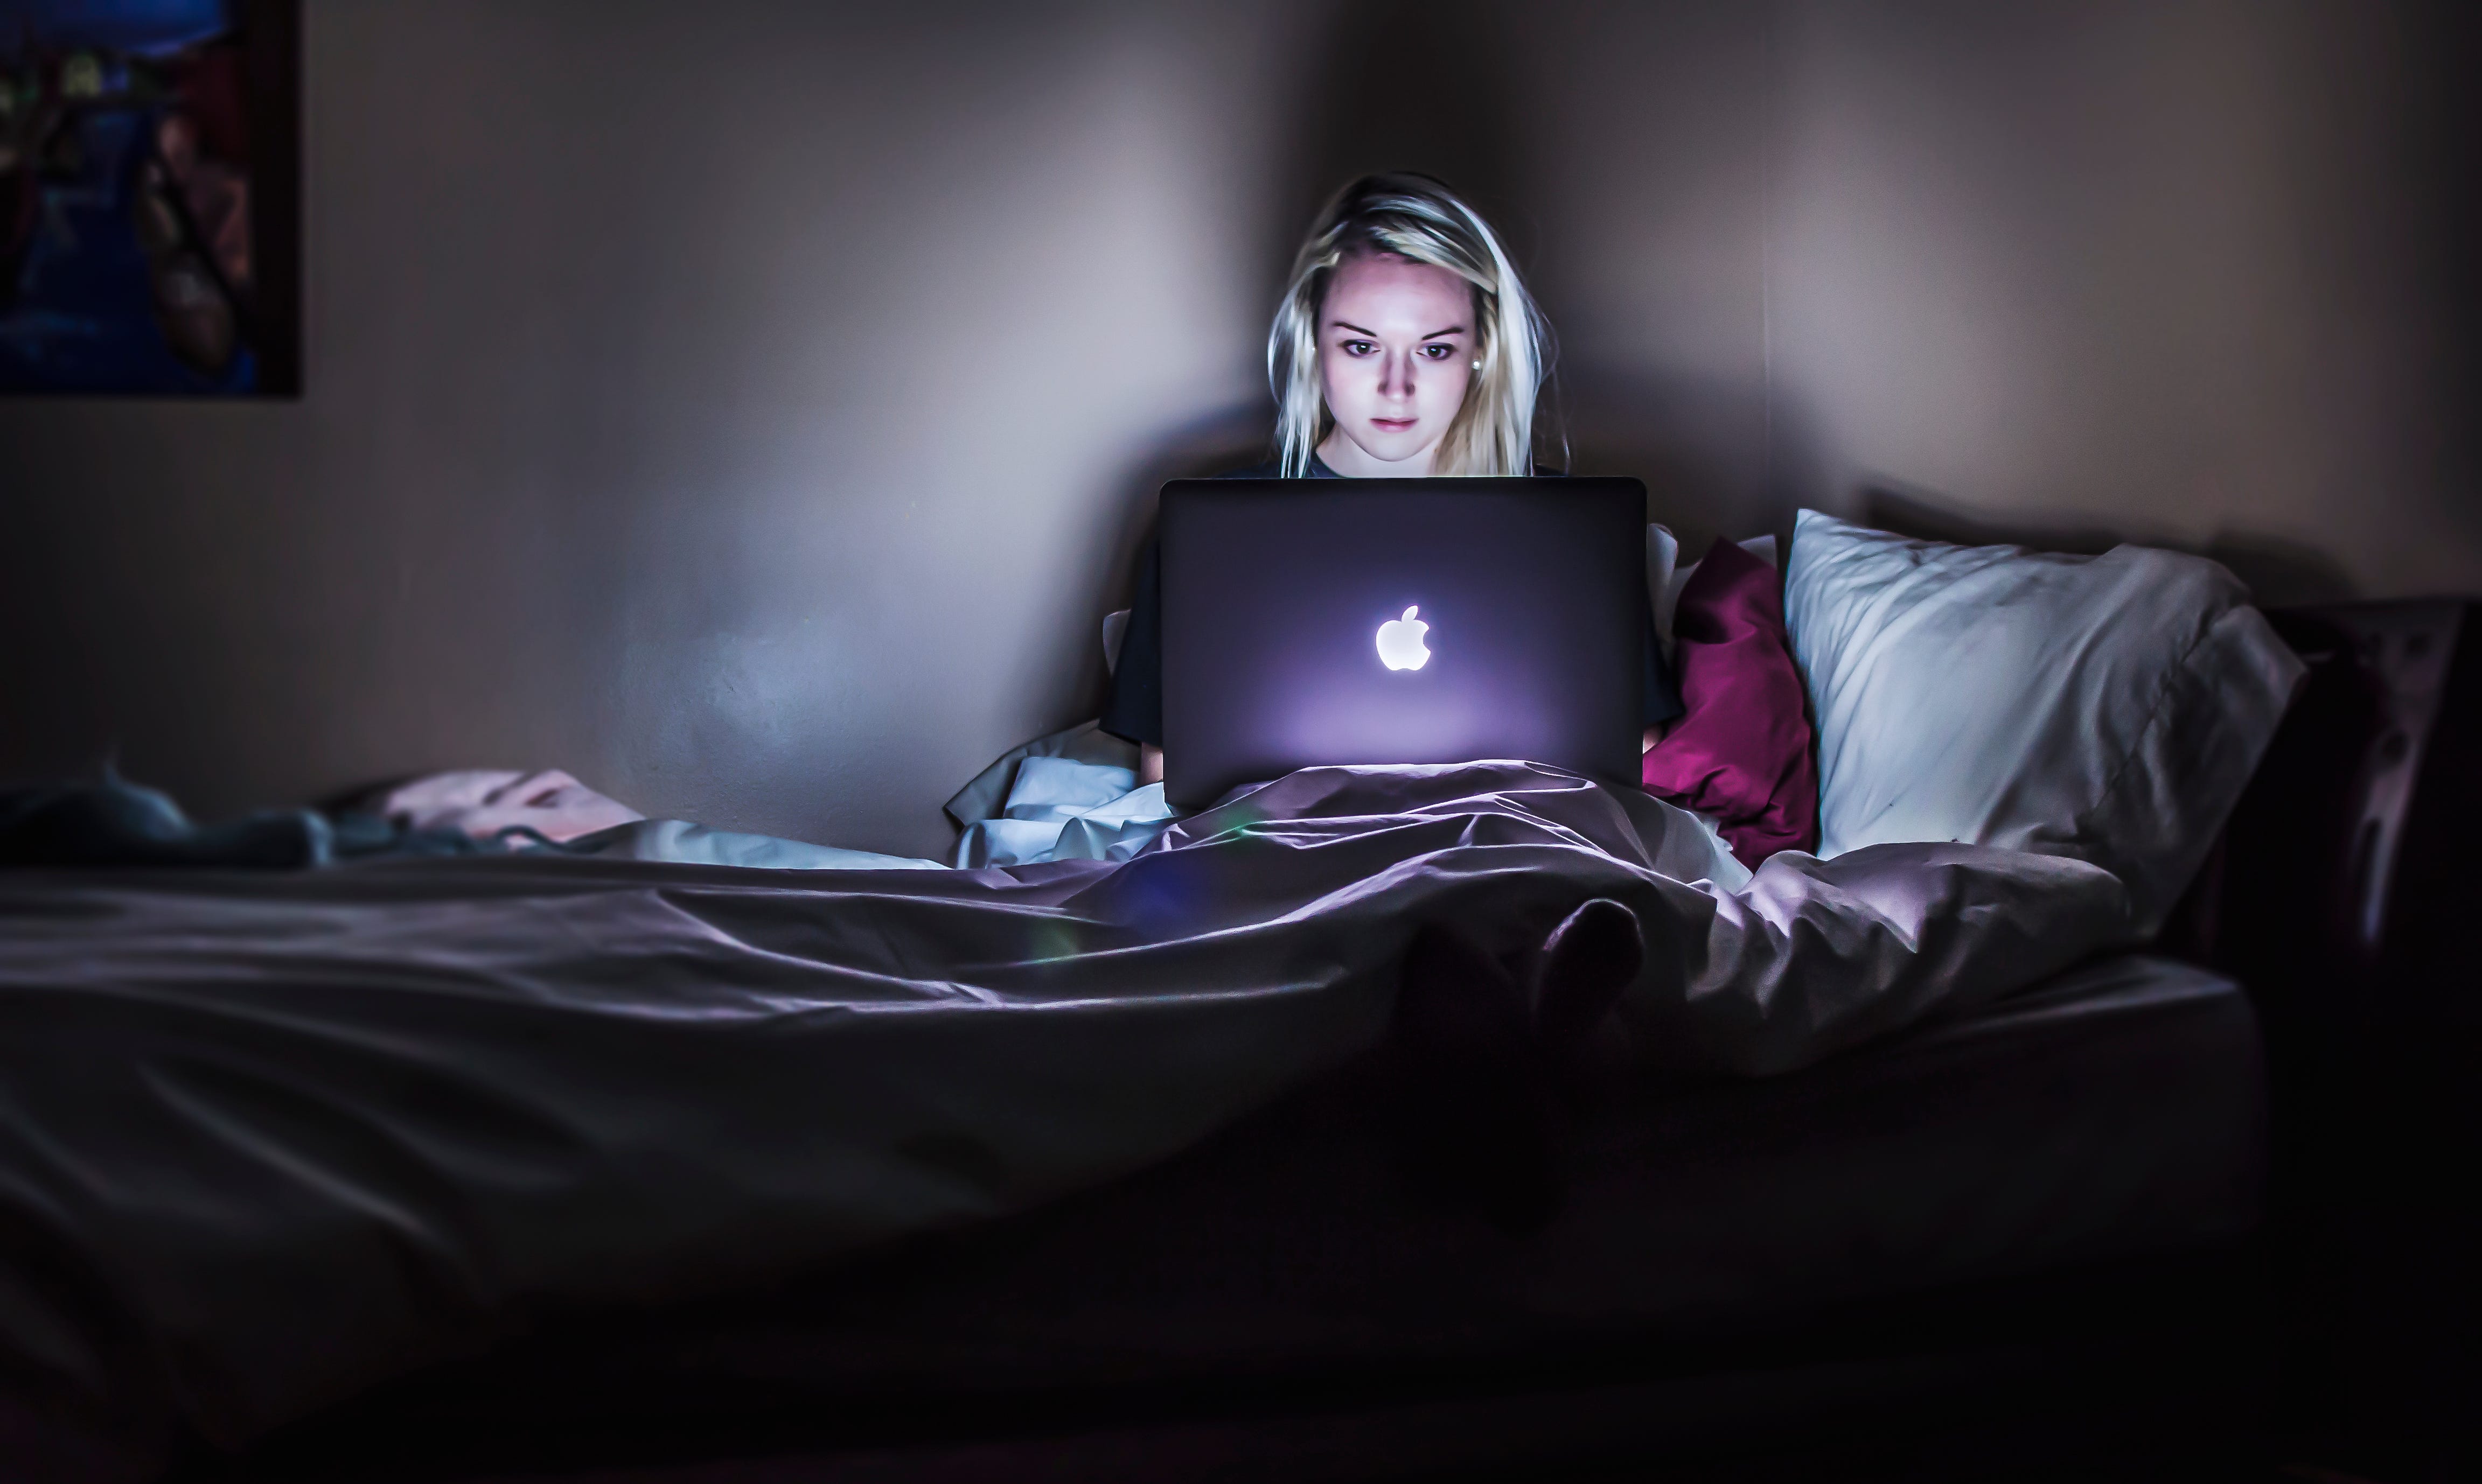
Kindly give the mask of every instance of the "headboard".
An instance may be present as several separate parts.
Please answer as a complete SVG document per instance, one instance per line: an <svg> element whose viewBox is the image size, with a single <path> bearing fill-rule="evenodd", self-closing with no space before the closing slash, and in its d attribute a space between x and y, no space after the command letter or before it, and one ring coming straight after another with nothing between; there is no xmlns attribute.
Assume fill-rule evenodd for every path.
<svg viewBox="0 0 2482 1484"><path fill-rule="evenodd" d="M2344 997L2447 994L2474 954L2454 936L2458 918L2482 903L2482 875L2468 846L2482 823L2482 630L2474 602L2420 599L2273 611L2269 619L2310 667L2304 687L2164 941L2164 947L2231 973L2277 1013Z"/></svg>

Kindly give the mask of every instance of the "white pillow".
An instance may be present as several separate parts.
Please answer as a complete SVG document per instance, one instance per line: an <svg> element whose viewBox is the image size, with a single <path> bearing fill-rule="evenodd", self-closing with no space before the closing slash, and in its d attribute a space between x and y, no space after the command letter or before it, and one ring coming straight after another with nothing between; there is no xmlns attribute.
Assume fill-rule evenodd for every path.
<svg viewBox="0 0 2482 1484"><path fill-rule="evenodd" d="M2115 872L2129 889L2137 931L2153 933L2193 875L2268 743L2305 668L2250 603L2246 588L2221 565L2194 557L2124 545L2097 558L1912 540L1804 510L1797 516L1785 594L1788 628L1816 722L1823 857L1884 842L1960 841L2082 859Z"/></svg>

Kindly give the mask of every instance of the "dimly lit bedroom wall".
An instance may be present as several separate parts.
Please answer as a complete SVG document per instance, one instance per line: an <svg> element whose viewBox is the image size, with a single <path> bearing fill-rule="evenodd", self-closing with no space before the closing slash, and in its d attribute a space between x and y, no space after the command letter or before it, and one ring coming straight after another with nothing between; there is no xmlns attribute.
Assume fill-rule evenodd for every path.
<svg viewBox="0 0 2482 1484"><path fill-rule="evenodd" d="M126 769L213 812L427 768L559 766L651 812L870 847L944 850L938 802L1008 744L1091 714L1098 622L1141 499L1186 450L1250 442L1290 86L1304 20L1198 5L834 7L805 3L317 0L305 8L306 396L297 404L61 402L0 405L11 490L6 773L88 764L116 742Z"/></svg>
<svg viewBox="0 0 2482 1484"><path fill-rule="evenodd" d="M1540 31L1497 8L1175 5L827 7L811 3L320 0L306 8L307 394L296 405L78 401L0 403L11 537L0 555L0 775L65 771L106 755L210 814L433 768L560 766L649 812L864 847L944 852L938 802L1008 745L1092 715L1102 673L1097 637L1162 478L1256 460L1264 435L1263 329L1302 220L1346 172L1402 161L1469 181L1555 269L1578 363L1610 366L1623 412L1650 386L1667 399L1594 445L1748 506L1763 483L1758 322L1760 26L1709 5L1618 23L1624 54L1585 13ZM1613 136L1557 169L1531 164L1585 128ZM1413 33L1422 75L1374 65ZM1594 95L1559 96L1570 71L1601 79ZM1625 192L1582 189L1602 169L1625 171Z"/></svg>
<svg viewBox="0 0 2482 1484"><path fill-rule="evenodd" d="M1794 0L1776 9L1778 124L1768 252L1773 469L1789 498L1927 533L2039 539L2087 549L2123 537L2209 551L2255 584L2263 602L2482 591L2482 363L2475 298L2482 131L2474 6L2360 0Z"/></svg>
<svg viewBox="0 0 2482 1484"><path fill-rule="evenodd" d="M1697 535L1784 527L1797 502L1933 525L2147 535L2227 552L2279 594L2482 589L2468 444L2447 413L2464 387L2438 205L2454 174L2420 98L2421 52L2373 21L2435 13L2378 5L1803 3L915 6L316 0L306 14L307 394L297 404L0 402L0 775L65 770L105 755L214 814L436 767L561 766L652 813L909 853L945 848L937 802L1008 744L1090 714L1101 673L1096 640L1160 479L1252 458L1264 431L1263 323L1301 220L1347 173L1400 163L1456 180L1507 226L1559 327L1575 467L1647 477L1658 514Z"/></svg>

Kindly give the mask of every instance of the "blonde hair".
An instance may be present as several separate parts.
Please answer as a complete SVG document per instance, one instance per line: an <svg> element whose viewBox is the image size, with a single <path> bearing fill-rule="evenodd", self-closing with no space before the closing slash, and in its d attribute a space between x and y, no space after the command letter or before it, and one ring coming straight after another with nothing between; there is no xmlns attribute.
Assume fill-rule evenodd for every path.
<svg viewBox="0 0 2482 1484"><path fill-rule="evenodd" d="M1549 325L1532 299L1495 232L1440 181L1411 172L1363 176L1345 187L1322 210L1297 256L1268 338L1268 376L1279 409L1275 443L1281 474L1288 478L1307 477L1317 447L1334 425L1325 403L1318 341L1318 317L1337 265L1355 252L1385 252L1448 270L1472 285L1477 307L1476 356L1481 363L1433 459L1434 473L1456 476L1522 476L1532 473L1538 399L1548 378L1553 348Z"/></svg>

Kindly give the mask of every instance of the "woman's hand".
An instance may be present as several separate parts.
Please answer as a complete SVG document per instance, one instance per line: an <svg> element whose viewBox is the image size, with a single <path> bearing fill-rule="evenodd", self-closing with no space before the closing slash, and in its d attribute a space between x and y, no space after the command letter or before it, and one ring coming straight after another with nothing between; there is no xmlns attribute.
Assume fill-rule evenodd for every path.
<svg viewBox="0 0 2482 1484"><path fill-rule="evenodd" d="M1160 783L1164 777L1162 749L1154 743L1142 744L1137 779L1140 786Z"/></svg>

